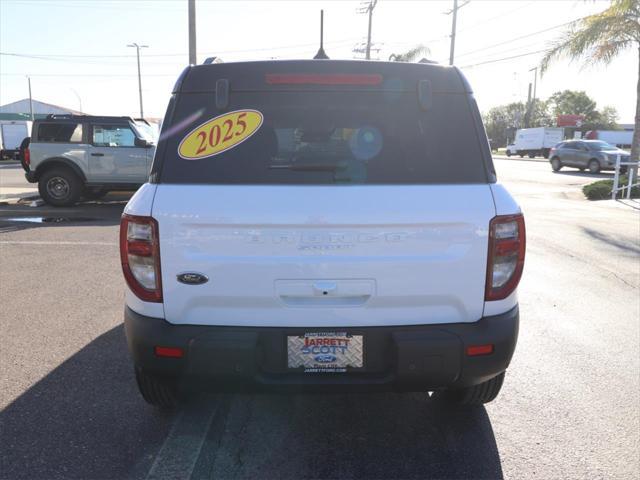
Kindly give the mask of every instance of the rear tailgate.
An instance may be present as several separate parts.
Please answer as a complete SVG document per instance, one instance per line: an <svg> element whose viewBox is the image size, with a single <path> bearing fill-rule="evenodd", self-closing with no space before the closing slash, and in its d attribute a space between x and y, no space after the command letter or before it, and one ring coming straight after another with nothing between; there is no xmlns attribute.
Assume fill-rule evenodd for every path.
<svg viewBox="0 0 640 480"><path fill-rule="evenodd" d="M187 70L175 88L151 173L158 186L151 215L158 220L165 316L172 323L262 326L355 326L473 322L482 317L488 245L488 224L496 213L488 181L492 177L490 152L478 112L467 85L456 70L433 65L367 62L324 61L258 62L198 66ZM177 276L184 273L204 274L209 281L197 285L180 283Z"/></svg>
<svg viewBox="0 0 640 480"><path fill-rule="evenodd" d="M158 185L152 213L159 222L165 316L169 322L181 324L268 326L359 326L472 322L482 317L486 269L488 224L495 212L489 185L397 186L250 186ZM208 276L208 282L201 285L181 284L176 277L184 272L195 272Z"/></svg>

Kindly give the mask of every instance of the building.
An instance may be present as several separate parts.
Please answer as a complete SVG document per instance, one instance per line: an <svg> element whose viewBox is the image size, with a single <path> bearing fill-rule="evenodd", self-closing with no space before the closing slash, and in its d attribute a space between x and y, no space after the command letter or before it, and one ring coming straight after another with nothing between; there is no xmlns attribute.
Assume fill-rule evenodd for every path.
<svg viewBox="0 0 640 480"><path fill-rule="evenodd" d="M0 120L30 120L30 102L28 98L20 100L0 106ZM34 119L43 118L50 114L72 114L81 115L82 113L72 109L43 102L36 100L32 100Z"/></svg>

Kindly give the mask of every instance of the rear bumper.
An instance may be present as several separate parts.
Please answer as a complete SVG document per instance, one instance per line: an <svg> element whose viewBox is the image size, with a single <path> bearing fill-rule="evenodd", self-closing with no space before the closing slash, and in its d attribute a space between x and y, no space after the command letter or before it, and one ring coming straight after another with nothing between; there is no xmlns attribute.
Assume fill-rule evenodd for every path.
<svg viewBox="0 0 640 480"><path fill-rule="evenodd" d="M447 387L463 387L479 384L507 370L516 345L519 323L518 306L503 314L484 318L472 324L450 324L396 327L339 328L340 330L364 336L364 369L358 372L338 373L304 373L287 369L286 337L312 331L337 331L333 328L220 327L214 326L174 325L164 320L140 315L126 307L124 323L128 345L136 367L175 382L181 387L217 391L253 391L257 390L286 391L424 391ZM182 358L165 358L154 356L154 346L180 347L186 352ZM466 346L494 344L494 352L489 355L470 357L465 354Z"/></svg>

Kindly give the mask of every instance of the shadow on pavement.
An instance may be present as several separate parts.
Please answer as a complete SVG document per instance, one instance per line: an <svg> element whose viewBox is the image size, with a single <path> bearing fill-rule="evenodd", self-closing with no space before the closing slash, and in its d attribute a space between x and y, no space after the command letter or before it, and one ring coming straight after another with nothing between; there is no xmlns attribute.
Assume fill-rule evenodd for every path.
<svg viewBox="0 0 640 480"><path fill-rule="evenodd" d="M626 242L622 239L611 236L590 228L582 227L582 229L586 234L595 239L617 248L622 251L628 253L632 254L635 258L636 255L640 255L640 247L634 244L632 239L630 242Z"/></svg>
<svg viewBox="0 0 640 480"><path fill-rule="evenodd" d="M263 395L236 395L228 399L228 411L219 425L225 432L223 437L211 437L205 444L201 458L207 456L207 448L215 449L210 461L196 466L193 478L271 478L288 479L311 478L383 478L387 479L466 478L503 478L500 459L491 424L484 407L462 410L439 409L422 394L362 394L358 395L307 395L289 396Z"/></svg>
<svg viewBox="0 0 640 480"><path fill-rule="evenodd" d="M465 410L440 409L423 394L329 395L263 395L202 396L217 411L201 442L202 447L191 478L502 478L500 459L489 417L483 407ZM137 392L122 327L118 326L97 338L42 379L0 413L1 450L0 477L13 479L64 478L143 478L150 469L176 417L159 413L144 403ZM196 416L195 422L205 422Z"/></svg>
<svg viewBox="0 0 640 480"><path fill-rule="evenodd" d="M156 450L166 435L172 419L156 412L145 404L138 395L126 346L123 327L118 326L97 338L55 369L18 398L0 413L0 478L15 479L65 479L126 478L136 463L146 475Z"/></svg>
<svg viewBox="0 0 640 480"><path fill-rule="evenodd" d="M615 176L613 172L601 172L597 174L591 173L586 171L572 170L561 170L553 173L558 175L573 176L580 177L591 178L595 181L601 179L611 179Z"/></svg>

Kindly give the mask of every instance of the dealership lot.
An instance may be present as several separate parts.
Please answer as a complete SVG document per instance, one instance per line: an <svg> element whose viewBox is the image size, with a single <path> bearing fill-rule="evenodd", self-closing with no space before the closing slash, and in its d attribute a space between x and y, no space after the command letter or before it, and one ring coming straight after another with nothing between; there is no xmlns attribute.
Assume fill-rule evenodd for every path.
<svg viewBox="0 0 640 480"><path fill-rule="evenodd" d="M423 395L239 395L203 396L173 415L158 413L144 403L137 392L121 326L124 284L120 271L117 238L119 216L128 196L114 193L103 200L65 209L19 205L0 205L0 318L2 381L0 388L0 478L373 478L552 478L632 478L640 474L640 389L639 366L640 215L633 205L583 200L580 186L611 174L592 175L566 169L554 175L547 162L495 159L499 178L522 205L527 222L528 248L524 277L520 287L521 328L519 344L500 397L485 408L451 411L438 408ZM0 176L20 186L18 167L0 169Z"/></svg>

